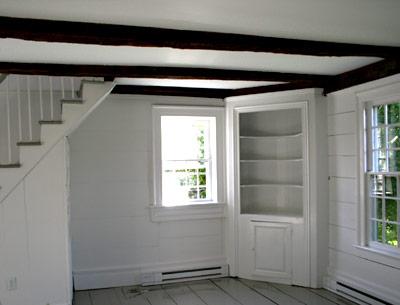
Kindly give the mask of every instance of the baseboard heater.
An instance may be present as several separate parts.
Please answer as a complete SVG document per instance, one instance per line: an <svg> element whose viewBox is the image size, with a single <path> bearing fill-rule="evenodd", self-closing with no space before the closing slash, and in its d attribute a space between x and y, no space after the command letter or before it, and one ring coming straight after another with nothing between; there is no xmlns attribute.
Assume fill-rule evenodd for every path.
<svg viewBox="0 0 400 305"><path fill-rule="evenodd" d="M360 290L350 286L350 285L341 282L337 282L337 284L336 291L345 295L353 299L364 302L365 303L373 305L381 305L383 304L388 305L392 305L392 304L377 297Z"/></svg>
<svg viewBox="0 0 400 305"><path fill-rule="evenodd" d="M224 277L228 276L228 265L222 265L220 266L214 266L198 268L194 268L178 270L174 270L161 272L147 273L142 274L141 281L143 286L160 284L164 284L178 282L188 281L213 278Z"/></svg>

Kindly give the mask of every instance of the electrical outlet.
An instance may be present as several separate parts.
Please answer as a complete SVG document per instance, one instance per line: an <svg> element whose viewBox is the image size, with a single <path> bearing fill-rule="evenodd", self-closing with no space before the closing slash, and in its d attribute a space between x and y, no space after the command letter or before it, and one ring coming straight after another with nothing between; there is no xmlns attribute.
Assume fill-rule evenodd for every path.
<svg viewBox="0 0 400 305"><path fill-rule="evenodd" d="M17 290L18 286L17 285L17 277L12 277L8 279L7 284L7 290L11 291L16 290Z"/></svg>

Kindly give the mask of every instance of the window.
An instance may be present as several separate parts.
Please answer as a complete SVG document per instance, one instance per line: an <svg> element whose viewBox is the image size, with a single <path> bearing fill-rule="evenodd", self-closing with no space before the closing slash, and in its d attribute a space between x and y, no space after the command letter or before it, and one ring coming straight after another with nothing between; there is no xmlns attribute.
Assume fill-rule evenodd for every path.
<svg viewBox="0 0 400 305"><path fill-rule="evenodd" d="M373 247L385 247L389 250L399 251L400 221L400 103L395 103L379 104L369 103L365 110L364 123L365 127L366 159L365 157L366 179L367 223L369 238L369 245Z"/></svg>
<svg viewBox="0 0 400 305"><path fill-rule="evenodd" d="M172 207L190 205L201 205L221 202L223 193L222 165L223 157L222 150L224 145L223 136L223 109L214 107L196 107L154 106L153 110L155 182L155 206Z"/></svg>

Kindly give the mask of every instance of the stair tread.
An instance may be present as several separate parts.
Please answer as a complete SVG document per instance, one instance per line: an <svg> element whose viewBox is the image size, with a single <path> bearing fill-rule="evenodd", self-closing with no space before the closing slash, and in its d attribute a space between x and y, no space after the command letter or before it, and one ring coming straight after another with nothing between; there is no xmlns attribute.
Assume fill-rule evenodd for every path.
<svg viewBox="0 0 400 305"><path fill-rule="evenodd" d="M64 122L61 120L41 120L40 119L39 124L61 124Z"/></svg>
<svg viewBox="0 0 400 305"><path fill-rule="evenodd" d="M62 104L63 103L70 104L81 104L85 101L81 98L65 98L61 99Z"/></svg>
<svg viewBox="0 0 400 305"><path fill-rule="evenodd" d="M13 163L11 164L0 164L0 168L17 168L21 167L21 164L19 163Z"/></svg>
<svg viewBox="0 0 400 305"><path fill-rule="evenodd" d="M42 145L42 142L40 141L19 141L21 142L17 142L17 146L31 146Z"/></svg>

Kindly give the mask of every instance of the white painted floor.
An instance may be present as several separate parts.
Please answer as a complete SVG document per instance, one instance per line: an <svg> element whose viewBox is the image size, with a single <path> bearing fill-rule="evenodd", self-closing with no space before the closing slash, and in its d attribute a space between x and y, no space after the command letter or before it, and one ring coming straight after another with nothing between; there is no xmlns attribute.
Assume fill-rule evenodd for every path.
<svg viewBox="0 0 400 305"><path fill-rule="evenodd" d="M138 286L82 291L75 292L74 301L73 305L272 305L276 304L289 305L302 305L306 304L315 305L349 305L354 303L342 297L323 289L312 289L271 283L259 282L233 278L222 278L220 279L206 280L175 284L145 287Z"/></svg>

